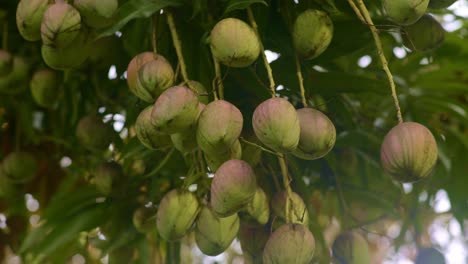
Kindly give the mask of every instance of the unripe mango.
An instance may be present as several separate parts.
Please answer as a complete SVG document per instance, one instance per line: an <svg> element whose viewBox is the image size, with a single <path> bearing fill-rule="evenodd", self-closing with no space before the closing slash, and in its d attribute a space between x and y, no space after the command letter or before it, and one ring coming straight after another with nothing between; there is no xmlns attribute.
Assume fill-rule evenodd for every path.
<svg viewBox="0 0 468 264"><path fill-rule="evenodd" d="M336 264L370 264L370 255L367 241L358 233L354 231L349 231L339 235L335 240L332 247L333 258Z"/></svg>
<svg viewBox="0 0 468 264"><path fill-rule="evenodd" d="M49 5L47 0L21 0L18 5L16 13L16 21L19 33L21 34L23 38L29 41L36 41L41 39L41 24L43 16L46 10Z"/></svg>
<svg viewBox="0 0 468 264"><path fill-rule="evenodd" d="M58 98L60 94L61 77L55 71L48 69L42 69L35 72L31 80L30 85L31 93L34 100L37 104L43 107L48 108L53 108L57 103Z"/></svg>
<svg viewBox="0 0 468 264"><path fill-rule="evenodd" d="M151 98L144 98L144 100L152 102L156 100L159 95L164 91L173 85L174 81L174 72L169 62L161 55L157 55L157 56L147 62L140 67L138 71L138 76L141 86L137 87L145 89L148 94L151 95ZM135 92L135 94L145 94L147 93L141 92Z"/></svg>
<svg viewBox="0 0 468 264"><path fill-rule="evenodd" d="M120 164L113 162L106 162L99 165L96 169L94 175L94 184L99 192L105 195L109 195L111 192L116 182L120 180L123 176L123 170Z"/></svg>
<svg viewBox="0 0 468 264"><path fill-rule="evenodd" d="M1 168L3 173L6 178L13 183L23 183L29 181L36 175L38 166L35 158L32 154L25 152L19 151L9 153L4 159L3 163Z"/></svg>
<svg viewBox="0 0 468 264"><path fill-rule="evenodd" d="M153 110L153 105L150 105L143 110L139 115L135 123L135 132L137 137L144 146L151 149L155 149L162 148L170 146L170 139L169 135L160 132L152 125L151 120L151 114Z"/></svg>
<svg viewBox="0 0 468 264"><path fill-rule="evenodd" d="M395 23L399 25L409 25L413 24L421 18L426 12L430 0L383 0L383 6L386 13L389 19Z"/></svg>
<svg viewBox="0 0 468 264"><path fill-rule="evenodd" d="M296 193L292 191L291 195L291 199L289 202L289 207L292 213L291 216L292 216L291 223L303 224L307 226L309 221L309 214L306 206L302 198ZM271 209L274 215L278 217L276 221L280 224L285 223L286 219L286 202L288 198L286 190L275 194L271 201Z"/></svg>
<svg viewBox="0 0 468 264"><path fill-rule="evenodd" d="M107 149L112 141L114 136L114 132L111 126L108 124L103 123L102 119L97 116L93 115L89 115L80 119L76 129L76 136L81 145L87 149L92 150L101 151Z"/></svg>
<svg viewBox="0 0 468 264"><path fill-rule="evenodd" d="M404 45L408 48L413 51L420 51L425 52L434 50L441 46L445 39L445 31L442 26L435 18L428 14L426 14L414 24L407 26L401 28L401 33Z"/></svg>
<svg viewBox="0 0 468 264"><path fill-rule="evenodd" d="M72 6L64 2L57 2L48 7L44 14L41 25L41 37L43 44L56 48L64 48L70 45L79 35L81 27L81 17L79 12Z"/></svg>

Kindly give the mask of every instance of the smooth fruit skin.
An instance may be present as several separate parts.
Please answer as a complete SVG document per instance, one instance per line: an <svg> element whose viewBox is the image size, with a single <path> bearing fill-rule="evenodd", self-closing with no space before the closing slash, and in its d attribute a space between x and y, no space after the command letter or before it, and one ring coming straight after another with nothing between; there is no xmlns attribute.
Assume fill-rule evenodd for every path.
<svg viewBox="0 0 468 264"><path fill-rule="evenodd" d="M199 115L200 115L203 110L206 106L206 105L200 102L198 108L199 114L197 118L197 120L194 124L184 131L179 133L172 134L171 133L170 138L175 148L182 153L188 153L196 149L198 145L196 139L196 128L198 124Z"/></svg>
<svg viewBox="0 0 468 264"><path fill-rule="evenodd" d="M311 262L314 255L315 247L315 240L312 234L304 225L298 224L284 224L271 234L265 246L263 256L263 264L282 264L286 263L291 264L307 264Z"/></svg>
<svg viewBox="0 0 468 264"><path fill-rule="evenodd" d="M208 104L201 113L198 120L197 135L197 142L201 149L206 153L213 155L226 152L229 150L240 135L243 127L243 117L241 112L235 105L223 100L217 100Z"/></svg>
<svg viewBox="0 0 468 264"><path fill-rule="evenodd" d="M42 43L45 45L51 46L55 48L64 48L74 42L75 38L77 38L80 32L81 26L81 17L79 12L72 6L64 2L58 2L48 7L44 14L41 25L41 35Z"/></svg>
<svg viewBox="0 0 468 264"><path fill-rule="evenodd" d="M439 9L446 8L450 6L458 0L430 0L429 3L429 8L435 9Z"/></svg>
<svg viewBox="0 0 468 264"><path fill-rule="evenodd" d="M386 13L389 19L395 23L399 25L409 25L413 24L421 18L426 12L430 0L383 0L383 6Z"/></svg>
<svg viewBox="0 0 468 264"><path fill-rule="evenodd" d="M93 115L89 115L80 119L76 129L76 136L80 144L84 147L89 150L100 151L106 150L114 138L113 129L109 125L104 123L98 116Z"/></svg>
<svg viewBox="0 0 468 264"><path fill-rule="evenodd" d="M190 128L197 121L199 113L199 102L197 96L193 91L186 87L180 86L175 86L166 90L160 95L156 101L151 115L152 123L159 131L170 134L183 132L185 130Z"/></svg>
<svg viewBox="0 0 468 264"><path fill-rule="evenodd" d="M138 76L141 86L139 86L140 90L142 88L146 90L146 92L151 95L151 98L146 98L143 100L152 102L156 100L159 95L174 84L174 72L169 62L161 55L157 55L155 58L153 55L153 59L147 62L140 67L138 71ZM147 93L140 92L142 95Z"/></svg>
<svg viewBox="0 0 468 264"><path fill-rule="evenodd" d="M261 187L257 186L257 188L254 196L252 200L248 203L243 211L245 211L250 217L248 218L252 218L257 224L264 225L268 222L270 214L270 211L269 200L265 192Z"/></svg>
<svg viewBox="0 0 468 264"><path fill-rule="evenodd" d="M212 30L210 37L210 44L212 52L216 59L227 66L234 67L246 67L253 63L258 57L260 53L260 41L254 30L246 23L241 20L234 18L227 18L218 22Z"/></svg>
<svg viewBox="0 0 468 264"><path fill-rule="evenodd" d="M236 213L253 199L256 189L256 177L251 167L245 161L233 159L223 163L216 172L211 185L211 207L220 217L226 217Z"/></svg>
<svg viewBox="0 0 468 264"><path fill-rule="evenodd" d="M300 126L298 116L295 107L285 99L281 98L272 98L261 103L255 110L253 116L252 123L255 134L260 141L267 146L279 152L290 152L296 149L299 142L300 134Z"/></svg>
<svg viewBox="0 0 468 264"><path fill-rule="evenodd" d="M211 256L215 256L220 254L226 250L231 244L238 232L240 224L239 216L236 213L228 217L221 218L214 213L209 207L205 206L201 210L198 217L195 233L195 237L197 245L204 254Z"/></svg>
<svg viewBox="0 0 468 264"><path fill-rule="evenodd" d="M152 95L142 87L139 77L139 70L143 65L152 60L153 60L154 56L154 52L142 52L134 57L129 63L127 69L127 83L131 92L141 99L147 102L154 102Z"/></svg>
<svg viewBox="0 0 468 264"><path fill-rule="evenodd" d="M325 51L331 42L333 35L333 31L334 29L332 21L328 14L322 11L310 9L301 13L296 19L294 23L292 33L294 48L299 56L305 59L312 59L317 57Z"/></svg>
<svg viewBox="0 0 468 264"><path fill-rule="evenodd" d="M419 248L417 256L415 262L415 264L445 264L446 262L444 255L438 250L432 247L428 247L430 248Z"/></svg>
<svg viewBox="0 0 468 264"><path fill-rule="evenodd" d="M21 35L25 39L29 41L36 41L41 39L41 24L44 13L49 5L47 0L21 0L18 5L16 13L16 21L18 30Z"/></svg>
<svg viewBox="0 0 468 264"><path fill-rule="evenodd" d="M80 66L88 58L89 54L89 36L86 30L82 29L79 34L76 38L71 44L66 47L62 48L55 47L50 45L42 45L41 50L42 57L45 63L51 68L57 70L68 70L76 68Z"/></svg>
<svg viewBox="0 0 468 264"><path fill-rule="evenodd" d="M404 45L408 48L413 51L419 51L423 52L432 51L436 49L441 46L445 39L445 31L442 26L435 18L428 14L426 14L414 24L407 26L401 28L401 33Z"/></svg>
<svg viewBox="0 0 468 264"><path fill-rule="evenodd" d="M197 198L193 193L186 191L175 189L166 194L161 201L159 205L156 217L157 221L157 228L159 233L162 238L168 241L173 241L182 238L189 230L193 224L200 210Z"/></svg>
<svg viewBox="0 0 468 264"><path fill-rule="evenodd" d="M292 223L303 224L307 226L309 222L309 214L305 204L302 198L296 193L292 191L291 199L289 205L292 212L292 220L291 218ZM271 209L274 215L278 217L277 221L281 224L286 222L286 217L285 213L286 211L286 207L287 193L284 191L275 194L271 200Z"/></svg>
<svg viewBox="0 0 468 264"><path fill-rule="evenodd" d="M208 93L206 89L203 85L203 84L197 81L191 80L189 81L190 85L190 88L196 91L199 101L205 105L207 105L209 102L209 98Z"/></svg>
<svg viewBox="0 0 468 264"><path fill-rule="evenodd" d="M41 69L34 73L30 83L30 87L32 96L35 102L40 106L47 108L52 108L56 105L60 92L61 78L58 73L52 70L48 69Z"/></svg>
<svg viewBox="0 0 468 264"><path fill-rule="evenodd" d="M74 5L79 11L82 16L85 23L89 26L95 28L102 28L108 26L113 22L112 19L116 12L118 8L118 0L98 0L100 1L92 0L74 0Z"/></svg>
<svg viewBox="0 0 468 264"><path fill-rule="evenodd" d="M419 123L411 122L404 122L391 129L385 137L381 149L381 160L383 168L392 176L397 180L403 182L413 182L428 176L434 167L436 163L438 155L438 150L436 141L429 129Z"/></svg>
<svg viewBox="0 0 468 264"><path fill-rule="evenodd" d="M293 152L294 155L300 158L308 160L313 160L318 159L326 155L334 146L336 139L336 131L335 127L331 121L326 115L319 111L311 108L304 108L297 110L297 112L301 129L299 143L297 147Z"/></svg>
<svg viewBox="0 0 468 264"><path fill-rule="evenodd" d="M12 152L7 155L4 159L1 168L3 173L6 178L13 183L23 183L31 180L36 174L38 166L37 162L35 158L32 154L25 152L19 151L15 151L17 152Z"/></svg>
<svg viewBox="0 0 468 264"><path fill-rule="evenodd" d="M370 255L367 241L358 233L353 231L349 231L339 235L335 240L332 247L332 251L333 255L334 263L339 264L370 264Z"/></svg>
<svg viewBox="0 0 468 264"><path fill-rule="evenodd" d="M242 155L242 148L240 143L237 139L232 146L226 151L224 152L211 154L207 153L205 153L205 159L211 171L216 172L220 166L226 162L227 161L233 159L241 159Z"/></svg>
<svg viewBox="0 0 468 264"><path fill-rule="evenodd" d="M153 105L151 105L142 110L142 111L137 118L135 125L135 132L137 137L144 146L150 149L155 149L162 148L170 146L170 139L169 135L162 133L153 126L151 122L151 114L153 110Z"/></svg>

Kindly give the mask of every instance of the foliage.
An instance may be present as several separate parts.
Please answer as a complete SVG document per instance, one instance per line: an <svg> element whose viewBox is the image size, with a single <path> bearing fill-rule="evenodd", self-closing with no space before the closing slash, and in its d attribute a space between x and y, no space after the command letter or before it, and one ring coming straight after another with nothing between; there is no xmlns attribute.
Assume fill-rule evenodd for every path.
<svg viewBox="0 0 468 264"><path fill-rule="evenodd" d="M177 251L182 243L194 243L193 231L183 242L165 242L154 230L147 234L138 233L132 222L133 212L144 205L156 207L169 190L197 185L195 193L201 201L209 193L212 171L208 171L200 150L182 153L169 146L148 150L135 135L135 122L140 112L151 104L134 96L127 87L126 68L131 59L139 53L152 50L153 33L158 52L176 69L180 64L166 20L168 12L172 13L180 40L188 76L206 86L211 102L217 81L209 44L209 34L214 25L223 18L236 17L248 23L247 8L251 8L258 25L260 39L265 49L280 54L271 64L279 96L286 98L298 109L302 107L291 30L295 18L303 11L310 8L321 9L329 14L334 24L333 40L327 50L315 59L302 61L306 98L310 105L326 114L336 127L336 145L324 158L309 161L287 154L286 159L291 178L291 188L303 198L309 214L309 227L316 240L316 262L329 263L328 249L333 241L327 232L334 221L339 221L342 230L361 228L364 232L382 233L389 224L396 223L400 226L399 235L393 240L394 248L427 240L429 226L438 214L430 205L438 191L445 190L451 203L450 214L462 225L468 218L467 174L468 129L467 22L459 16L461 27L445 34L445 41L440 48L427 52L413 52L403 47L399 27L386 20L379 0L365 1L379 30L386 57L395 80L404 120L417 122L429 128L435 137L439 148L438 164L430 176L413 184L409 192L384 172L380 164L380 146L386 133L398 123L387 79L382 69L369 27L360 21L346 1L320 0L285 1L281 0L121 0L112 24L102 29L90 29L89 58L78 67L59 72L61 82L59 96L53 107L45 108L36 103L27 87L34 72L47 67L41 56L41 43L25 41L18 32L15 15L18 2L9 0L0 2L0 17L2 49L27 60L29 79L13 82L5 93L0 79L0 161L15 150L31 152L39 163L36 175L29 183L8 185L0 178L0 213L6 217L6 229L0 216L0 261L7 247L29 263L64 263L77 253L93 263L106 254L113 256L127 252L134 263L177 263L181 261ZM261 58L246 68L221 67L224 98L241 110L244 122L241 138L260 144L253 136L252 118L255 107L270 97L266 69ZM80 142L75 133L79 119L89 115L96 115L113 126L119 137L114 137L110 148L103 150L89 149ZM258 182L270 198L279 190L274 180L281 181L281 169L276 156L267 151L261 151L261 160L253 165ZM114 160L123 167L123 175L112 186L111 194L103 195L94 184L94 171L101 163ZM447 9L428 10L439 18L453 12ZM38 200L39 208L33 209L24 202ZM358 65L363 58L371 59L369 65ZM252 146L241 140L243 151ZM177 83L183 82L182 73L177 73Z"/></svg>

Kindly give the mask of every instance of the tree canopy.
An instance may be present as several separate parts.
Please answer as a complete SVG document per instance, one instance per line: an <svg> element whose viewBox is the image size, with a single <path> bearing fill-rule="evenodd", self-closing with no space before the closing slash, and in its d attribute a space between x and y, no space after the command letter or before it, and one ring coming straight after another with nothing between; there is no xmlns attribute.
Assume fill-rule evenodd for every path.
<svg viewBox="0 0 468 264"><path fill-rule="evenodd" d="M459 225L464 233L468 216L468 82L467 1L424 1L428 8L407 10L397 4L418 1L354 0L123 0L87 1L7 0L0 3L0 230L0 261L17 255L25 263L101 263L102 258L112 263L200 263L206 255L224 254L217 261L259 263L288 258L287 254L269 255L264 252L287 252L313 263L339 263L340 246L362 252L353 241L364 241L370 250L369 263L380 263L400 255L412 260L427 248L448 249L433 237L434 224L443 229L450 224ZM288 246L266 240L290 231L307 233L302 244L288 236ZM403 127L392 140L386 137L391 129L413 121L425 127ZM435 205L442 196L451 206L443 212ZM339 234L354 243L333 243ZM431 156L438 161L432 167ZM299 255L293 252L304 246Z"/></svg>

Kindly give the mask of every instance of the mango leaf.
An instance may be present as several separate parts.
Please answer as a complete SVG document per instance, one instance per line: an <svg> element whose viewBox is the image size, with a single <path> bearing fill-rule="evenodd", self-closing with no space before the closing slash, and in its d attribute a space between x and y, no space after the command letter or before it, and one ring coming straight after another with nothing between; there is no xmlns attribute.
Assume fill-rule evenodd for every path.
<svg viewBox="0 0 468 264"><path fill-rule="evenodd" d="M244 9L255 3L260 3L266 6L268 6L268 4L263 0L230 0L224 12L224 14L226 14L235 10Z"/></svg>
<svg viewBox="0 0 468 264"><path fill-rule="evenodd" d="M98 38L111 35L123 27L131 20L137 18L148 17L157 11L163 8L170 7L175 7L180 6L185 2L182 0L130 0L118 8L117 12L115 22L109 27L102 30L98 33Z"/></svg>

